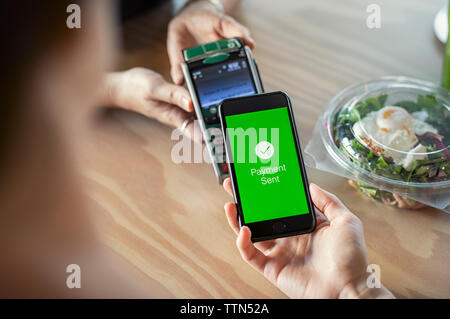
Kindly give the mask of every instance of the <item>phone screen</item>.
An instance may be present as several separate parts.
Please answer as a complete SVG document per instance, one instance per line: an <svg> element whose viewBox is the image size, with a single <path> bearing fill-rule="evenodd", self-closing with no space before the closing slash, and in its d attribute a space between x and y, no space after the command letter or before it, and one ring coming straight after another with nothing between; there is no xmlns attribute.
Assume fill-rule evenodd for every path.
<svg viewBox="0 0 450 319"><path fill-rule="evenodd" d="M304 189L304 184L288 108L284 107L277 108L247 113L225 116L227 131L241 204L242 212L245 224L305 214L309 213L308 199Z"/></svg>
<svg viewBox="0 0 450 319"><path fill-rule="evenodd" d="M247 60L245 57L208 66L204 66L191 71L192 78L202 108L208 108L213 105L218 106L225 98L237 97L255 94L256 90L253 83Z"/></svg>

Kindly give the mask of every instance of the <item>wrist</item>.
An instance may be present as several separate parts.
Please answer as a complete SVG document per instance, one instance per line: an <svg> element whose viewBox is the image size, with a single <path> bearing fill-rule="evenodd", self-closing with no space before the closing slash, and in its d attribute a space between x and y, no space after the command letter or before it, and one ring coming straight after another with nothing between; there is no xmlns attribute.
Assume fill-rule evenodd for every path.
<svg viewBox="0 0 450 319"><path fill-rule="evenodd" d="M394 295L383 285L381 283L379 288L376 287L370 288L367 282L368 278L370 274L364 274L364 275L346 284L339 294L338 298L341 299L388 299L395 298Z"/></svg>
<svg viewBox="0 0 450 319"><path fill-rule="evenodd" d="M101 86L97 103L102 106L117 106L120 104L118 100L118 94L119 96L118 90L120 78L120 72L109 72L103 77Z"/></svg>

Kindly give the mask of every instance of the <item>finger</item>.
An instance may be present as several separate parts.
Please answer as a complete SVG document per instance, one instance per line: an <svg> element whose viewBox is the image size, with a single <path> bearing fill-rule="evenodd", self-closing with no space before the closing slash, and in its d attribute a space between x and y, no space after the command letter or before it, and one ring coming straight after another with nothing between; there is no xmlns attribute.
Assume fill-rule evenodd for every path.
<svg viewBox="0 0 450 319"><path fill-rule="evenodd" d="M255 46L255 43L250 34L249 30L245 27L229 16L224 16L219 20L219 24L216 27L216 31L221 37L225 38L240 37L244 42L247 45L253 50Z"/></svg>
<svg viewBox="0 0 450 319"><path fill-rule="evenodd" d="M189 93L187 89L183 87L178 85L172 84L164 80L160 84L156 85L152 92L152 96L155 100L159 100L170 104L178 106L185 110L185 111L190 112L193 110L193 106L191 98Z"/></svg>
<svg viewBox="0 0 450 319"><path fill-rule="evenodd" d="M174 127L178 129L182 127L185 121L190 121L189 123L181 133L196 143L202 145L204 144L204 141L202 133L197 121L191 119L193 114L185 111L178 107L164 102L151 102L157 105L153 107L157 112L153 112L154 116L148 115L148 116L156 118L160 122L166 125Z"/></svg>
<svg viewBox="0 0 450 319"><path fill-rule="evenodd" d="M152 104L148 107L151 111L148 116L152 117L164 124L170 126L177 128L181 127L185 120L190 118L191 114L176 106L165 102L157 101L153 101L149 103Z"/></svg>
<svg viewBox="0 0 450 319"><path fill-rule="evenodd" d="M239 226L237 216L237 212L236 205L230 202L225 204L225 210L229 224L238 235L239 232ZM275 243L274 239L265 241L259 242L255 244L255 247L264 253L268 250L272 248ZM223 182L223 186L226 192L232 196L233 196L232 186L231 184L231 180L228 176Z"/></svg>
<svg viewBox="0 0 450 319"><path fill-rule="evenodd" d="M350 211L346 208L344 204L334 195L324 190L312 182L310 185L310 189L312 200L314 204L327 218L331 222L336 219L340 217L351 215Z"/></svg>
<svg viewBox="0 0 450 319"><path fill-rule="evenodd" d="M316 218L316 230L320 229L318 228L320 227L324 227L330 225L330 222L324 214L317 209L317 207L314 207L315 214Z"/></svg>
<svg viewBox="0 0 450 319"><path fill-rule="evenodd" d="M237 246L242 258L254 268L262 273L264 272L265 265L267 264L269 258L262 253L259 249L257 249L251 241L251 234L250 230L247 226L243 226L240 230L236 243Z"/></svg>
<svg viewBox="0 0 450 319"><path fill-rule="evenodd" d="M228 177L224 180L223 185L223 186L225 190L229 195L233 196L233 192L231 183L231 179Z"/></svg>
<svg viewBox="0 0 450 319"><path fill-rule="evenodd" d="M184 76L182 70L181 64L183 60L181 52L180 53L176 53L172 51L172 52L169 53L169 58L171 66L171 70L170 71L173 82L178 85L182 85L184 82ZM176 50L175 48L174 51Z"/></svg>
<svg viewBox="0 0 450 319"><path fill-rule="evenodd" d="M235 203L229 202L227 203L226 203L224 207L226 216L229 224L230 226L237 235L239 234L239 226L237 216L237 211Z"/></svg>
<svg viewBox="0 0 450 319"><path fill-rule="evenodd" d="M186 127L183 133L193 141L198 144L203 146L204 147L205 143L200 126L197 120L194 120L189 123Z"/></svg>
<svg viewBox="0 0 450 319"><path fill-rule="evenodd" d="M182 50L193 46L196 42L192 35L187 30L185 24L175 23L169 25L168 31L167 42L167 47L169 59L171 67L171 76L174 83L180 85L183 83L184 79L181 67L181 63L183 62Z"/></svg>
<svg viewBox="0 0 450 319"><path fill-rule="evenodd" d="M276 240L268 240L264 241L258 242L254 244L256 248L262 252L263 254L267 256L268 252L269 254L270 252L275 245L276 244Z"/></svg>
<svg viewBox="0 0 450 319"><path fill-rule="evenodd" d="M316 219L317 223L325 222L329 222L329 221L323 213L316 208L318 207L314 207L314 211L316 216Z"/></svg>
<svg viewBox="0 0 450 319"><path fill-rule="evenodd" d="M236 206L234 203L230 202L226 203L224 207L227 219L230 226L237 235L239 234L239 222L237 216L237 211ZM266 240L268 241L264 241L256 243L255 242L255 247L259 250L265 255L272 249L275 244L275 240Z"/></svg>

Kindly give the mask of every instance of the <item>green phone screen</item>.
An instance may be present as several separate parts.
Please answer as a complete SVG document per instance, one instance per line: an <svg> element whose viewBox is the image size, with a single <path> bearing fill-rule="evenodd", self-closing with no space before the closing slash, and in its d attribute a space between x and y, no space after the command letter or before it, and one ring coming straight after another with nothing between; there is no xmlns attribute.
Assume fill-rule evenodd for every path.
<svg viewBox="0 0 450 319"><path fill-rule="evenodd" d="M226 116L227 132L234 164L237 185L240 197L243 215L245 223L264 221L309 213L308 202L304 189L301 170L298 158L287 107L273 109L241 114Z"/></svg>

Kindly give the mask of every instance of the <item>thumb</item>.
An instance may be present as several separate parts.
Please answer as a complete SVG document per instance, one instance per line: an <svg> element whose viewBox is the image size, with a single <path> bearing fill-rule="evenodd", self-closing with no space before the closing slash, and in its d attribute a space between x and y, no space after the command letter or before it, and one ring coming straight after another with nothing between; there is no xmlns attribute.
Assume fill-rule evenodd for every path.
<svg viewBox="0 0 450 319"><path fill-rule="evenodd" d="M183 84L184 80L182 69L181 67L182 59L182 58L177 56L171 59L171 69L170 71L172 79L174 82L174 83L179 85Z"/></svg>
<svg viewBox="0 0 450 319"><path fill-rule="evenodd" d="M352 216L353 215L347 208L335 195L328 192L324 190L315 184L311 182L310 187L311 197L314 204L328 219L331 222L339 218Z"/></svg>
<svg viewBox="0 0 450 319"><path fill-rule="evenodd" d="M181 85L184 81L183 73L181 68L181 64L183 60L182 50L191 47L197 43L195 38L187 28L185 24L179 21L180 18L175 18L169 25L167 33L167 50L171 67L171 75L172 79L175 84Z"/></svg>
<svg viewBox="0 0 450 319"><path fill-rule="evenodd" d="M254 41L251 36L249 30L231 17L225 15L219 20L219 24L216 28L216 31L221 37L226 38L239 37L243 39L244 43L254 50L255 45Z"/></svg>

